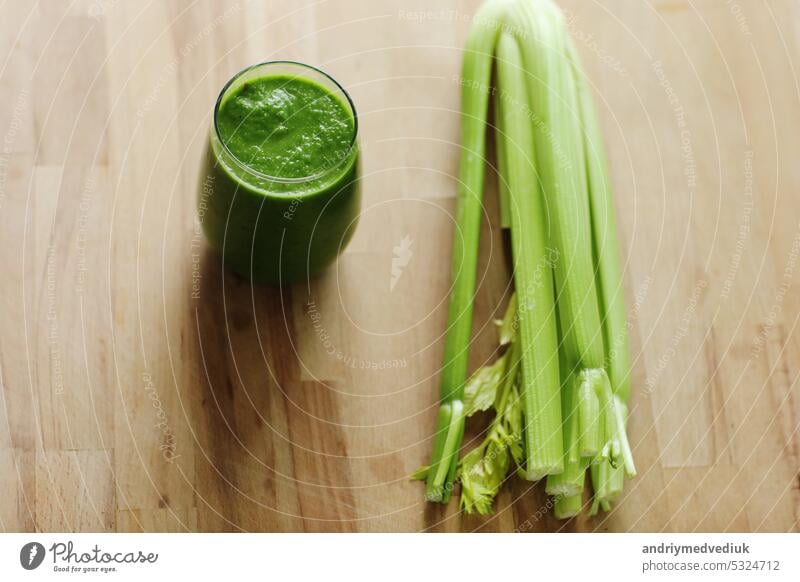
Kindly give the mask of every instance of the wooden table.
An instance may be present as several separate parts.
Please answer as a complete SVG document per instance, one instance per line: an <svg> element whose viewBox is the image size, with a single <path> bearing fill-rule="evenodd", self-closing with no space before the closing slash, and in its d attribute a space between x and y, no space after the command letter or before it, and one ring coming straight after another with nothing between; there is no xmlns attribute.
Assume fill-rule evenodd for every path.
<svg viewBox="0 0 800 582"><path fill-rule="evenodd" d="M615 511L595 519L554 520L542 486L512 479L490 518L462 517L456 506L425 505L422 486L406 477L430 455L446 316L459 138L459 73L462 45L478 1L385 1L181 1L77 0L4 3L0 20L0 248L2 253L0 361L0 529L12 531L565 530L662 531L797 530L800 513L800 456L798 374L800 370L800 213L799 5L794 0L561 1L596 92L616 190L636 375L630 432L640 473ZM199 234L194 213L198 166L214 100L222 84L243 66L266 59L297 59L326 68L350 90L360 114L365 199L358 234L334 269L312 284L277 290L255 288L223 271ZM496 343L491 321L506 304L509 288L508 248L498 227L494 182L489 178L471 366L487 361ZM392 260L399 247L409 249L410 261L393 281Z"/></svg>

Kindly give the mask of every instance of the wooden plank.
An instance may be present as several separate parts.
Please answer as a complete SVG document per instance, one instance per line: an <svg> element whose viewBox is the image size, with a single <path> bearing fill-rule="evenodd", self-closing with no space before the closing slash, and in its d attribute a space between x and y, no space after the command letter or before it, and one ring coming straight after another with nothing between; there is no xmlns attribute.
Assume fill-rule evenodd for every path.
<svg viewBox="0 0 800 582"><path fill-rule="evenodd" d="M36 455L36 528L45 531L87 531L108 532L114 530L115 518L115 504L112 451L47 451Z"/></svg>

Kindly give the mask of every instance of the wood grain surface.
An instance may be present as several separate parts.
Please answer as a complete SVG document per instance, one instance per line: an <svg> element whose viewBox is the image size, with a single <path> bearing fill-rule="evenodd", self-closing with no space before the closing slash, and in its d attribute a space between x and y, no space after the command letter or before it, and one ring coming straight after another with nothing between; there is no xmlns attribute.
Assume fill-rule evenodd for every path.
<svg viewBox="0 0 800 582"><path fill-rule="evenodd" d="M0 326L0 529L8 531L696 531L797 531L800 517L800 330L800 162L800 92L798 48L800 5L794 0L560 0L596 93L615 185L635 369L630 431L639 473L616 510L595 519L555 520L542 485L511 479L489 518L465 517L453 502L447 507L423 503L423 488L406 477L430 455L448 294L459 142L459 77L461 49L478 0L262 1L7 0L0 5ZM283 290L256 288L222 270L201 237L195 215L198 167L215 98L223 83L244 66L268 59L296 59L323 67L351 92L361 119L364 205L357 235L336 266L318 280ZM491 358L496 340L491 320L504 308L510 290L507 241L499 230L494 179L488 180L471 368ZM404 243L411 259L392 282L392 258Z"/></svg>

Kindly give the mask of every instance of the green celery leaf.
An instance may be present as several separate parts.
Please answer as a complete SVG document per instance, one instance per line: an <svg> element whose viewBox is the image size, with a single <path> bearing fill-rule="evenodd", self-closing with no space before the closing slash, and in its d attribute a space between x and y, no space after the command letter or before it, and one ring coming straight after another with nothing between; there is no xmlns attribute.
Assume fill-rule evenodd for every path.
<svg viewBox="0 0 800 582"><path fill-rule="evenodd" d="M511 456L518 467L524 463L525 455L523 434L524 426L524 418L523 403L518 391L518 385L515 381L510 395L508 404L505 409L504 414L504 419L508 436L508 445Z"/></svg>
<svg viewBox="0 0 800 582"><path fill-rule="evenodd" d="M478 369L468 381L464 389L464 406L465 414L468 418L477 412L487 410L494 404L499 386L501 385L505 376L506 369L507 355L503 354L492 364Z"/></svg>
<svg viewBox="0 0 800 582"><path fill-rule="evenodd" d="M517 381L502 383L507 393L498 395L496 401L497 413L490 426L486 437L480 446L468 453L461 461L461 507L467 514L478 513L484 516L492 511L492 504L507 474L511 460L518 466L522 463L525 457L523 435L523 404L519 396Z"/></svg>
<svg viewBox="0 0 800 582"><path fill-rule="evenodd" d="M484 515L491 513L493 502L504 480L508 468L509 458L506 447L487 436L487 441L469 453L463 458L460 476L461 480L461 506L467 514L477 513Z"/></svg>
<svg viewBox="0 0 800 582"><path fill-rule="evenodd" d="M410 480L414 480L425 481L427 478L430 466L426 465L422 465L409 476Z"/></svg>

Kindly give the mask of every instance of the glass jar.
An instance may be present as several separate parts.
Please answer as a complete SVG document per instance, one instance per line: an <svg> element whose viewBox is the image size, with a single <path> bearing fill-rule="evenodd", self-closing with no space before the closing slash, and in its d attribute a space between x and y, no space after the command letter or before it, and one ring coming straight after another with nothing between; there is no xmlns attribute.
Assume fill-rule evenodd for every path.
<svg viewBox="0 0 800 582"><path fill-rule="evenodd" d="M312 66L290 61L274 61L254 65L238 73L223 88L217 100L199 183L198 214L206 237L212 247L221 255L224 265L240 275L259 283L284 283L310 278L332 264L348 243L356 226L360 209L360 173L357 114L350 96L332 77ZM220 130L220 111L227 99L251 82L272 77L286 79L288 89L292 80L315 84L337 99L352 118L352 133L348 147L308 160L309 175L285 177L268 175L259 165L235 153ZM293 154L280 151L281 141L268 139L263 144L290 161ZM239 127L246 132L248 123L259 123L259 115L248 115ZM293 115L304 115L300 110L288 116L287 125L291 126Z"/></svg>

